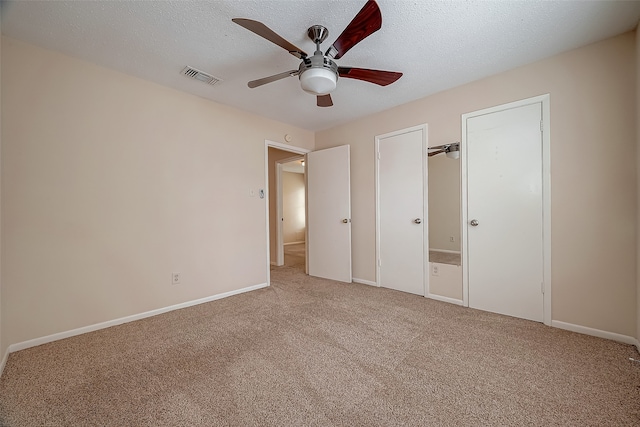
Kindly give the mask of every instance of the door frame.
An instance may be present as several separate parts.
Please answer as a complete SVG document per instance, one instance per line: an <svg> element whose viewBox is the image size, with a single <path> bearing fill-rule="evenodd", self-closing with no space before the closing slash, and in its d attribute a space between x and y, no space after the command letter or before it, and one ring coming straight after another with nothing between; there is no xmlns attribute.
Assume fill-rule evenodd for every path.
<svg viewBox="0 0 640 427"><path fill-rule="evenodd" d="M428 140L428 124L425 123L420 125L410 127L380 135L375 136L375 145L374 149L375 163L375 195L376 235L375 249L376 275L376 286L381 287L380 274L381 261L380 258L380 206L379 163L380 159L379 154L379 146L382 139L396 136L416 131L422 131L422 154L423 176L423 209L422 213L423 223L423 293L424 297L430 297L429 286L429 264L428 260L429 246L429 241L428 194L428 164L427 160Z"/></svg>
<svg viewBox="0 0 640 427"><path fill-rule="evenodd" d="M270 231L269 202L270 198L269 189L269 158L268 151L269 147L275 148L286 151L291 152L293 157L295 155L301 155L305 155L312 150L310 150L295 146L265 139L264 146L264 159L265 187L264 191L265 195L266 243L266 279L267 286L270 286L270 268L271 264L270 253L270 244L272 236L270 236ZM306 190L306 183L305 185L305 192Z"/></svg>
<svg viewBox="0 0 640 427"><path fill-rule="evenodd" d="M468 166L467 145L467 120L471 118L538 103L542 104L542 181L543 231L543 321L545 325L551 326L552 315L551 310L551 296L552 292L551 279L551 191L550 148L550 94L545 94L529 98L476 111L462 114L461 118L462 126L462 136L460 149L461 161L461 224L462 258L463 302L463 306L469 307L468 246L468 211L467 198L468 194L467 171Z"/></svg>

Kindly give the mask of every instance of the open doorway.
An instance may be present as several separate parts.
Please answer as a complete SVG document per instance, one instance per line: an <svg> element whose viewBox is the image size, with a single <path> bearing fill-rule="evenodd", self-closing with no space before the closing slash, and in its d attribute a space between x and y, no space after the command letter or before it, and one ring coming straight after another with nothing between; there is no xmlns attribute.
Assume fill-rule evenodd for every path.
<svg viewBox="0 0 640 427"><path fill-rule="evenodd" d="M267 141L267 163L268 171L267 175L268 187L268 250L270 263L269 270L284 266L296 268L306 273L306 187L304 171L304 155L307 150Z"/></svg>
<svg viewBox="0 0 640 427"><path fill-rule="evenodd" d="M279 220L276 225L277 233L276 237L278 254L276 264L304 270L306 265L306 204L305 171L304 156L299 156L286 162L277 163L276 179L277 185L277 220Z"/></svg>

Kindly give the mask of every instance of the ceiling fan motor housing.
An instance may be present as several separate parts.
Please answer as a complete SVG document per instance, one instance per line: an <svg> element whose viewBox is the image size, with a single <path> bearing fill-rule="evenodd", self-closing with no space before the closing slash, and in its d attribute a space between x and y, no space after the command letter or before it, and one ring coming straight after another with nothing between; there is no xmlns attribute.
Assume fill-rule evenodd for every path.
<svg viewBox="0 0 640 427"><path fill-rule="evenodd" d="M336 89L338 76L338 67L336 63L329 58L324 56L321 52L316 52L313 56L304 58L299 67L299 79L303 90L314 95L326 95Z"/></svg>

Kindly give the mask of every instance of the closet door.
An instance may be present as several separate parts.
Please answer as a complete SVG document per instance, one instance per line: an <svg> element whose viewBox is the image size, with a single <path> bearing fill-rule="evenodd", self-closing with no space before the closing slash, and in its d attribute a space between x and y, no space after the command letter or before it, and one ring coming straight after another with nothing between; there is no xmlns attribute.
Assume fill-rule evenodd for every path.
<svg viewBox="0 0 640 427"><path fill-rule="evenodd" d="M379 136L376 140L377 166L376 170L377 192L377 243L378 253L377 282L380 286L420 295L427 295L428 276L426 272L428 249L427 186L426 138L426 125Z"/></svg>

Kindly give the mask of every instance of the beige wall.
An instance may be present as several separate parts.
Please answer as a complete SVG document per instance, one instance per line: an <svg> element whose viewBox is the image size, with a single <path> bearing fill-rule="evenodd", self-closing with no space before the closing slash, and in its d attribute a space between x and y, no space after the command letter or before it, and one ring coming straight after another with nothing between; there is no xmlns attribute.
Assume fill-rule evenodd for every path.
<svg viewBox="0 0 640 427"><path fill-rule="evenodd" d="M375 275L374 136L423 123L429 124L429 146L461 140L460 114L546 93L551 93L552 277L552 319L630 336L636 336L637 310L636 251L636 157L620 154L635 152L636 137L635 78L635 33L629 33L427 97L357 121L316 134L316 149L351 144L352 166L353 277L374 281Z"/></svg>
<svg viewBox="0 0 640 427"><path fill-rule="evenodd" d="M2 186L1 169L2 158L1 154L2 150L2 107L0 102L0 362L8 348L8 343L6 342L5 335L3 331L5 324L3 321L2 310L2 245L2 229L1 225L2 221L1 214L2 198L2 194L1 190ZM0 82L3 80L1 71L2 67L2 51L1 47L2 43L0 43ZM2 84L0 83L0 100L2 99ZM1 373L1 367L0 369L0 375Z"/></svg>
<svg viewBox="0 0 640 427"><path fill-rule="evenodd" d="M636 169L637 187L637 219L636 223L637 231L637 251L636 272L637 288L636 292L637 302L637 317L636 338L639 342L636 346L640 352L640 23L636 30L636 134L637 142L636 147L637 165Z"/></svg>
<svg viewBox="0 0 640 427"><path fill-rule="evenodd" d="M304 174L289 172L282 172L283 198L283 242L286 243L300 242L305 240L305 185Z"/></svg>
<svg viewBox="0 0 640 427"><path fill-rule="evenodd" d="M300 147L312 149L315 134L244 112L4 37L2 41L2 229L2 310L3 346L192 300L267 282L265 200L249 196L249 190L265 187L264 140L280 141L288 133ZM182 272L182 285L171 286L171 272Z"/></svg>

